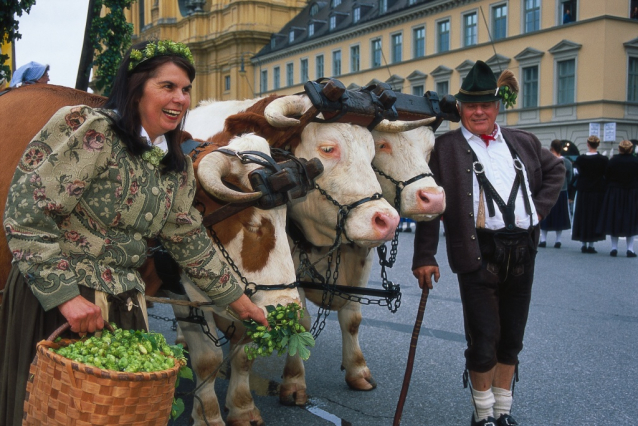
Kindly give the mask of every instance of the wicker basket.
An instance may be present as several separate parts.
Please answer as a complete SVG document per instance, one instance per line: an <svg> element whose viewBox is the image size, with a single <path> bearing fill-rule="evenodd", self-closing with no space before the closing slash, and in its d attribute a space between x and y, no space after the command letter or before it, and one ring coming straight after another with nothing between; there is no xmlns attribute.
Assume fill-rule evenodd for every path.
<svg viewBox="0 0 638 426"><path fill-rule="evenodd" d="M168 423L174 395L176 380L180 366L177 361L172 369L149 373L128 373L102 369L73 361L52 352L48 348L57 348L71 344L77 341L64 339L56 343L52 342L68 327L68 323L54 332L49 338L38 343L36 355L31 365L26 390L23 425L87 426L100 425L125 425L164 426Z"/></svg>

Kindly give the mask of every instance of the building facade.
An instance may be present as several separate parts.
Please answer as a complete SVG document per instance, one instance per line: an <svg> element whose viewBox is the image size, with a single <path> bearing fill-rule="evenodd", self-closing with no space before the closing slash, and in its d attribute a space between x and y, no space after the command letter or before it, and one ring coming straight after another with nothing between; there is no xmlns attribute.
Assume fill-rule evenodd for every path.
<svg viewBox="0 0 638 426"><path fill-rule="evenodd" d="M191 48L195 59L197 74L192 93L193 105L202 100L209 99L223 100L253 98L256 94L253 83L253 70L250 60L263 46L269 42L272 34L280 29L300 12L305 5L305 0L138 0L126 11L127 19L134 27L133 44L142 40L169 39L185 43Z"/></svg>
<svg viewBox="0 0 638 426"><path fill-rule="evenodd" d="M351 88L384 81L398 91L419 95L433 90L440 94L455 93L476 60L486 61L497 74L506 68L512 70L518 78L521 88L515 109L503 110L498 119L501 124L531 131L547 146L554 139L572 140L582 152L588 135L597 128L602 141L601 150L609 153L622 139L638 139L638 20L630 18L637 0L341 0L311 0L301 12L271 37L270 42L251 60L255 71L253 83L257 95L297 93L303 89L303 82L323 77L335 77ZM452 123L439 128L440 133L458 125Z"/></svg>

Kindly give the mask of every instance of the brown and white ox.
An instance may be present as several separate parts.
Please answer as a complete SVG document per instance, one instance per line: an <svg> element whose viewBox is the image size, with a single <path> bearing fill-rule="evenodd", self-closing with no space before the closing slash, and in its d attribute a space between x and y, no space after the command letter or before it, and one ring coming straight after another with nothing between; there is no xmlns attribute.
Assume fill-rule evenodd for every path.
<svg viewBox="0 0 638 426"><path fill-rule="evenodd" d="M418 175L430 172L427 162L434 143L434 137L430 128L421 126L428 124L430 119L406 126L386 122L381 126L384 131L373 131L375 150L373 163L378 170L398 181L407 181ZM376 386L361 351L358 340L358 328L361 321L360 304L336 298L330 308L338 311L343 340L343 359L342 364L346 371L346 380L350 387L359 390L370 390ZM314 247L310 252L311 262L324 258L316 267L322 275L327 267L325 257L334 238L335 220L326 225L325 216L313 215L312 211L318 202L330 207L326 199L306 200L292 204L290 212L292 218L299 217L303 232ZM445 201L442 189L434 181L430 175L403 187L401 195L401 215L416 220L432 220L444 211ZM376 244L357 244L341 245L341 266L338 284L359 287L364 287L367 283L374 256L370 248ZM204 103L191 112L186 124L187 130L204 138L215 131L215 126L228 111L239 111L251 106L253 101L214 102ZM300 358L292 357L287 360L280 397L284 404L304 404L307 400L304 368ZM309 108L308 100L300 96L293 105L279 106L280 100L273 102L263 111L270 121L275 114L272 109L284 110L284 115L300 115ZM394 204L396 187L387 178L377 175L385 199ZM320 305L322 301L322 292L300 290L301 294ZM362 183L362 179L346 170L341 172L352 177L345 185ZM334 147L319 138L317 150L327 147L326 154L331 153ZM328 133L335 124L313 125ZM278 117L274 122L297 124L294 119L288 120ZM293 258L297 261L300 248L293 246ZM302 157L308 152L297 150L294 155ZM326 165L325 154L318 153ZM309 318L307 314L305 326L309 329ZM304 214L295 214L295 208L299 209ZM346 162L334 166L348 166ZM336 218L334 210L329 218ZM347 147L347 143L336 148Z"/></svg>
<svg viewBox="0 0 638 426"><path fill-rule="evenodd" d="M286 207L282 206L266 211L251 207L213 226L220 240L244 276L250 281L263 285L289 283L295 280L294 268L285 232ZM50 85L31 85L12 91L0 98L0 132L3 136L0 145L4 157L0 185L0 210L4 211L8 187L19 159L29 141L46 123L52 114L63 106L81 104L97 107L103 104L104 98L67 88ZM221 178L244 190L249 190L248 173L258 166L251 164L242 164L238 158L211 152L220 145L211 144L200 153L194 165L198 179L197 200L209 213L219 207L209 195L228 202L247 200L256 194L236 193L222 183ZM238 350L232 361L235 381L231 380L226 404L229 411L228 424L241 424L263 423L250 395L250 391L241 379L242 371L248 372L251 363L247 361L243 350ZM221 349L206 350L207 357L213 354L214 358L203 358L197 350L197 344L191 344L191 363L198 378L205 378L221 364ZM259 291L251 298L260 307L301 301L296 289ZM253 150L269 153L270 147L263 138L250 134L246 134L225 142L231 150ZM210 424L224 424L214 392L205 396L206 400L205 414ZM6 275L10 269L11 255L6 242L6 237L3 230L0 234L0 270L3 274L2 287L6 282ZM158 280L151 261L147 263L152 274L141 272L145 282ZM217 321L229 323L234 318L224 311L219 311ZM23 117L15 111L28 111L29 120L8 121L7 117ZM195 411L202 413L201 407L196 406ZM206 338L200 333L197 338ZM236 333L235 340L242 335Z"/></svg>

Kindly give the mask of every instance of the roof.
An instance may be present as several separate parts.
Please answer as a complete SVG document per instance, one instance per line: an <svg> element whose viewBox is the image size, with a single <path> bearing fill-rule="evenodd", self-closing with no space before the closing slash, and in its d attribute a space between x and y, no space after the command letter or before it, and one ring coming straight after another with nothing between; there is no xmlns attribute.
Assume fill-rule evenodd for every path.
<svg viewBox="0 0 638 426"><path fill-rule="evenodd" d="M253 58L257 58L307 42L320 39L328 35L337 34L346 30L350 31L353 27L366 25L376 20L385 19L391 15L404 10L435 1L437 0L337 0L323 1L311 0L303 10L283 27L279 32L272 35L270 43L262 48ZM358 22L354 22L355 9L359 9ZM386 8L384 13L379 12L382 5ZM334 19L335 26L331 29L331 19Z"/></svg>

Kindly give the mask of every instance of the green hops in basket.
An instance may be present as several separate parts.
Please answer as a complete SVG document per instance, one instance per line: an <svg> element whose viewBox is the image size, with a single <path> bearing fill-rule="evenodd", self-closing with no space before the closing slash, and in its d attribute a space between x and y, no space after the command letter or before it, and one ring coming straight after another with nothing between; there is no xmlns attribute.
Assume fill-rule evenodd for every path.
<svg viewBox="0 0 638 426"><path fill-rule="evenodd" d="M308 347L313 347L315 343L313 336L298 322L303 316L303 312L298 304L294 303L284 306L280 305L274 306L270 305L266 307L268 313L267 318L270 329L253 321L243 321L248 330L247 335L252 338L253 342L245 346L245 353L249 359L254 359L258 356L270 356L275 350L279 356L286 352L292 356L298 353L303 360L307 360L310 355Z"/></svg>

